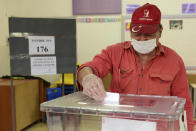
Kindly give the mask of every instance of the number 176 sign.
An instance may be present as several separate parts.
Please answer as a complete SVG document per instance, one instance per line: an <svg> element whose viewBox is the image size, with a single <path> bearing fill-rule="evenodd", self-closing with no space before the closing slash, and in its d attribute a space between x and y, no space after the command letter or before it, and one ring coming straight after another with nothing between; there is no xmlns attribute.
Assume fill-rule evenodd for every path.
<svg viewBox="0 0 196 131"><path fill-rule="evenodd" d="M29 43L29 55L40 55L55 54L55 40L54 36L30 36L28 37Z"/></svg>

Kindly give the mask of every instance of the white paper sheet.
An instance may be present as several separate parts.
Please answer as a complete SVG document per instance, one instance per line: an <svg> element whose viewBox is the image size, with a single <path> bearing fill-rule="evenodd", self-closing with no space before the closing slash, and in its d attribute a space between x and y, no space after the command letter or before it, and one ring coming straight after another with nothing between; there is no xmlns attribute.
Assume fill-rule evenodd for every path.
<svg viewBox="0 0 196 131"><path fill-rule="evenodd" d="M110 106L115 105L113 106L119 105L119 93L116 93L106 92L106 97L104 99L104 105L112 105Z"/></svg>
<svg viewBox="0 0 196 131"><path fill-rule="evenodd" d="M53 36L30 36L28 37L29 43L29 54L32 55L42 55L51 54L55 54L55 37Z"/></svg>
<svg viewBox="0 0 196 131"><path fill-rule="evenodd" d="M102 131L156 131L156 122L143 121L135 120L124 119L116 118L102 117Z"/></svg>
<svg viewBox="0 0 196 131"><path fill-rule="evenodd" d="M41 75L52 74L56 74L56 57L54 56L50 57L32 57L30 58L31 64L31 75Z"/></svg>

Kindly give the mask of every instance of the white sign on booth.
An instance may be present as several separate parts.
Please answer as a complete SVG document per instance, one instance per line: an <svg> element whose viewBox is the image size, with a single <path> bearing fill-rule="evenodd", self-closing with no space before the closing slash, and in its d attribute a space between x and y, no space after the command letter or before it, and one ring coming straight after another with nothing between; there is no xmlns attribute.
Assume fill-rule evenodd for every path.
<svg viewBox="0 0 196 131"><path fill-rule="evenodd" d="M29 43L29 55L42 55L55 54L55 37L53 36L30 36L28 37Z"/></svg>
<svg viewBox="0 0 196 131"><path fill-rule="evenodd" d="M32 57L30 58L31 66L31 75L44 75L51 74L55 74L57 73L56 66L56 57L54 56L50 56L52 57Z"/></svg>

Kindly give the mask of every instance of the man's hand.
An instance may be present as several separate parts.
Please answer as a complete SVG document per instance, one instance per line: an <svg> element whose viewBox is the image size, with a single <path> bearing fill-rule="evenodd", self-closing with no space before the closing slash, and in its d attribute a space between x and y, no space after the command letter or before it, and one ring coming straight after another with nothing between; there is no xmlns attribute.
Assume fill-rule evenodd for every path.
<svg viewBox="0 0 196 131"><path fill-rule="evenodd" d="M83 93L89 96L90 97L94 98L94 99L99 101L103 101L106 95L106 92L105 92L102 80L100 78L93 74L89 74L85 76L84 77L82 81L83 91Z"/></svg>

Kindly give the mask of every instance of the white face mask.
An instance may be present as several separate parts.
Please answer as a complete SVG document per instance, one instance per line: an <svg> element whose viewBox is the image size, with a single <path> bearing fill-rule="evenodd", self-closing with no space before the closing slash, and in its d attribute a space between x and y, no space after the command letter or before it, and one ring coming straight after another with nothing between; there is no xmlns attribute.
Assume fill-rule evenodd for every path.
<svg viewBox="0 0 196 131"><path fill-rule="evenodd" d="M154 50L157 45L156 43L156 39L153 39L145 41L138 41L134 39L133 40L132 38L131 43L133 46L134 50L138 52L139 53L143 54L147 54Z"/></svg>

